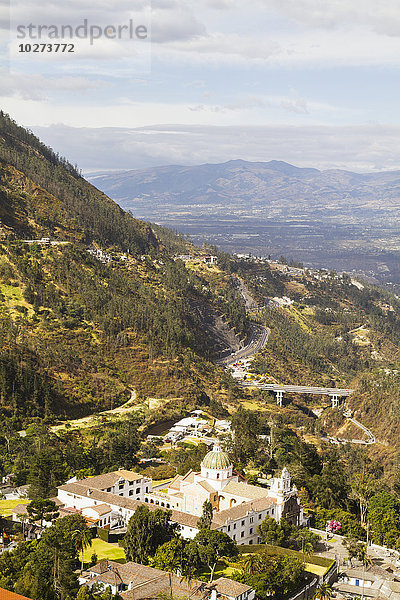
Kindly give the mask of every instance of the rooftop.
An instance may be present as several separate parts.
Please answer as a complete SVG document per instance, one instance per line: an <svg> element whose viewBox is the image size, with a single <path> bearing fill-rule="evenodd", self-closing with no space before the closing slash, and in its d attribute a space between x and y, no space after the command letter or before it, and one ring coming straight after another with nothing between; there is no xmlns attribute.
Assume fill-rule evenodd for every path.
<svg viewBox="0 0 400 600"><path fill-rule="evenodd" d="M32 600L26 597L7 590L0 588L0 600Z"/></svg>
<svg viewBox="0 0 400 600"><path fill-rule="evenodd" d="M122 564L112 561L104 560L88 570L96 574L95 581L113 584L121 582L131 586L131 590L122 593L122 597L126 600L141 600L158 597L160 593L167 592L175 598L188 598L188 593L193 600L208 600L210 596L210 591L214 589L222 600L229 598L236 598L252 589L248 586L223 577L209 584L196 580L189 582L174 574L133 562Z"/></svg>
<svg viewBox="0 0 400 600"><path fill-rule="evenodd" d="M221 493L227 493L249 499L249 500L261 498L265 498L268 494L268 490L264 488L259 487L242 482L229 481Z"/></svg>
<svg viewBox="0 0 400 600"><path fill-rule="evenodd" d="M264 497L256 500L253 500L239 504L228 509L218 512L214 514L212 523L214 529L219 527L229 521L239 519L247 515L249 512L256 511L266 510L272 505L276 503L275 499L268 497Z"/></svg>
<svg viewBox="0 0 400 600"><path fill-rule="evenodd" d="M144 478L143 476L131 471L122 469L117 471L111 472L77 481L76 483L82 485L92 488L103 490L114 485L119 479L123 479L130 482L139 480Z"/></svg>

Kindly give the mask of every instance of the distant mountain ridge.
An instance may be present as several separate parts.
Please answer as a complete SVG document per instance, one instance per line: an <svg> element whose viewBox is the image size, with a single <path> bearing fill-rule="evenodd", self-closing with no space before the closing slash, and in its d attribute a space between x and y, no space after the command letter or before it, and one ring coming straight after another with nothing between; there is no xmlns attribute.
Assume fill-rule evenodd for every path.
<svg viewBox="0 0 400 600"><path fill-rule="evenodd" d="M400 284L400 172L360 173L334 169L322 171L312 168L301 168L281 161L259 162L234 160L219 164L207 164L195 166L170 166L93 175L89 179L135 217L153 221L189 235L196 244L205 242L216 245L225 251L277 257L282 255L301 261L310 266L344 270L380 283Z"/></svg>
<svg viewBox="0 0 400 600"><path fill-rule="evenodd" d="M312 204L317 200L346 200L346 205L350 197L356 205L361 198L372 202L376 201L378 196L387 199L400 196L400 171L361 174L335 169L323 171L313 168L301 168L282 161L258 162L249 162L242 160L232 160L221 164L204 164L196 166L183 166L175 165L136 170L123 171L89 176L91 181L126 208L132 208L137 200L148 198L149 203L155 203L162 199L174 204L207 204L211 201L222 201L226 198L237 203L257 202L267 207L287 198Z"/></svg>

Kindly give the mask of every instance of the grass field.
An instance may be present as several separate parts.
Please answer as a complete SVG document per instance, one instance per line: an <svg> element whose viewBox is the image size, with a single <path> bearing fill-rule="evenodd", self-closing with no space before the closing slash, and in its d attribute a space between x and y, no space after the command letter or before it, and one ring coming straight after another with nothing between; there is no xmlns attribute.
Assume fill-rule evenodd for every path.
<svg viewBox="0 0 400 600"><path fill-rule="evenodd" d="M30 500L28 499L22 499L8 500L4 499L6 500L0 500L0 515L7 516L12 514L12 509L19 504L29 504Z"/></svg>
<svg viewBox="0 0 400 600"><path fill-rule="evenodd" d="M91 557L95 552L99 560L108 559L123 563L126 561L124 549L119 546L115 544L108 543L98 538L92 540L92 545L87 548L84 552L84 562L88 564L91 560Z"/></svg>
<svg viewBox="0 0 400 600"><path fill-rule="evenodd" d="M270 555L282 555L284 554L294 556L303 561L304 558L302 552L286 548L264 544L259 544L251 546L245 545L239 546L239 553L244 554L258 552L265 552ZM305 570L311 573L321 575L328 571L334 561L330 559L316 555L307 556L307 562L305 562Z"/></svg>

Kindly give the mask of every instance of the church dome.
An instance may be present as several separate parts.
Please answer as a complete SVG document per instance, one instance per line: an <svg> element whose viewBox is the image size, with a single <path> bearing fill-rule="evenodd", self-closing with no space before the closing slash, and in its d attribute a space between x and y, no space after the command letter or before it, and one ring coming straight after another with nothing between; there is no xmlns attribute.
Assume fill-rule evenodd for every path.
<svg viewBox="0 0 400 600"><path fill-rule="evenodd" d="M227 453L223 452L219 444L215 444L212 451L208 452L205 456L203 460L201 465L203 468L214 469L229 469L232 464Z"/></svg>

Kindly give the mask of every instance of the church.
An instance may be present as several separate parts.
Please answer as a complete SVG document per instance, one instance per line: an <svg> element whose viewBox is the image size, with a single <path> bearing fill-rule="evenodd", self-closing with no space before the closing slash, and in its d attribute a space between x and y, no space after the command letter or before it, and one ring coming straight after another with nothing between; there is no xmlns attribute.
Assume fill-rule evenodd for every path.
<svg viewBox="0 0 400 600"><path fill-rule="evenodd" d="M152 493L147 495L146 501L157 504L161 501L163 506L179 511L201 516L204 502L209 501L213 508L214 514L222 512L226 515L233 508L243 504L258 502L258 506L270 505L271 516L277 521L283 516L289 521L298 525L302 523L301 509L297 496L297 490L291 483L291 479L288 470L284 468L280 477L270 479L270 488L264 488L248 484L234 469L227 453L222 450L218 442L211 451L207 453L202 462L200 472L190 471L183 476L177 475L162 492L153 489Z"/></svg>
<svg viewBox="0 0 400 600"><path fill-rule="evenodd" d="M306 524L297 494L296 487L292 485L289 472L285 467L279 477L272 478L268 489L251 485L235 471L227 453L217 444L204 458L199 472L191 471L182 476L177 474L169 483L160 484L143 475L121 469L117 471L83 479L70 481L59 487L57 501L60 515L78 511L85 517L90 525L110 529L125 527L138 507L146 504L150 510L162 509L171 511L171 521L177 523L184 538L191 539L199 532L199 518L202 514L204 501L209 501L214 509L211 529L223 531L239 544L256 544L261 542L257 528L268 515L278 521L283 517L289 522L298 525ZM19 506L13 512L13 520L19 520L23 507Z"/></svg>

